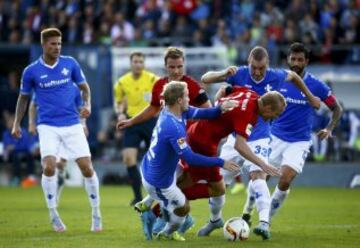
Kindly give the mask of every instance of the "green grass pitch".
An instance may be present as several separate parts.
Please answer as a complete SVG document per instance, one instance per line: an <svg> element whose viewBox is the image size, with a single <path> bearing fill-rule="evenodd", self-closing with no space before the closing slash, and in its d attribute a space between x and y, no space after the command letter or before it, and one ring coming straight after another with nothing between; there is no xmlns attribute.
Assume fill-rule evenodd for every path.
<svg viewBox="0 0 360 248"><path fill-rule="evenodd" d="M186 234L187 242L161 241L146 241L143 236L138 215L128 206L131 196L130 187L102 187L101 190L104 231L100 233L90 233L90 209L84 188L64 188L59 208L59 212L68 229L65 233L54 233L51 228L42 192L39 186L31 189L9 188L0 188L0 247L77 247L123 247L127 248L136 247L247 247L289 247L293 248L302 247L360 247L360 190L329 188L293 188L284 206L273 220L272 227L272 238L268 241L262 241L251 233L249 240L239 243L225 241L222 234L222 230L215 231L210 237L202 238L196 237L196 231L208 220L208 209L207 200L199 200L191 203L192 214L196 220L196 226ZM225 219L240 215L244 199L245 193L238 195L227 195L226 203L223 213Z"/></svg>

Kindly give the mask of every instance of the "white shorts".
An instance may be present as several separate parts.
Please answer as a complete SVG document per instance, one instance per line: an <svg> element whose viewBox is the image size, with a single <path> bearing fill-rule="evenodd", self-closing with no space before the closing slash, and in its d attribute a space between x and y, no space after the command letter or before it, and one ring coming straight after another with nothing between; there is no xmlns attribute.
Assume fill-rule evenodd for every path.
<svg viewBox="0 0 360 248"><path fill-rule="evenodd" d="M84 157L91 157L89 146L84 132L83 126L80 124L64 127L57 127L45 125L42 124L37 127L39 138L41 158L48 156L52 156L56 157L64 155L68 159L76 159Z"/></svg>
<svg viewBox="0 0 360 248"><path fill-rule="evenodd" d="M275 166L280 167L285 165L290 167L296 171L299 175L301 173L311 145L311 141L287 142L276 137L276 136L272 135L271 138L272 140L270 144L271 149L272 149L269 160L271 164Z"/></svg>
<svg viewBox="0 0 360 248"><path fill-rule="evenodd" d="M184 206L186 201L186 197L185 196L179 188L177 187L176 182L176 176L174 176L174 180L172 184L167 188L159 188L155 187L150 184L142 177L142 182L144 187L148 193L151 197L151 198L156 200L160 203L162 207L169 211L171 214L176 209Z"/></svg>
<svg viewBox="0 0 360 248"><path fill-rule="evenodd" d="M261 168L249 161L244 159L238 152L234 147L236 139L233 135L229 135L227 140L222 147L220 155L221 159L229 160L233 161L242 166L242 170L245 170L249 172L257 171L262 170ZM269 144L270 142L270 138L261 139L247 142L251 150L260 158L267 163L268 161L270 150ZM224 178L225 184L229 184L232 182L233 178L237 176L240 172L236 173L225 170L221 168L221 173Z"/></svg>

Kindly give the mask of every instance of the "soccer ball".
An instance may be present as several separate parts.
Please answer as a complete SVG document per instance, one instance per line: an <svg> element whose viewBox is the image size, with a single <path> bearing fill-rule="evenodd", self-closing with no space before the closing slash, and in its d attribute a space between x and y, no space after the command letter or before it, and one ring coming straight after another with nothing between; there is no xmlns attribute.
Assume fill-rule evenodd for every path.
<svg viewBox="0 0 360 248"><path fill-rule="evenodd" d="M250 229L247 223L240 217L234 217L228 220L227 220L223 227L224 234L224 238L227 240L232 241L240 240L241 241L248 239L248 238L250 234Z"/></svg>

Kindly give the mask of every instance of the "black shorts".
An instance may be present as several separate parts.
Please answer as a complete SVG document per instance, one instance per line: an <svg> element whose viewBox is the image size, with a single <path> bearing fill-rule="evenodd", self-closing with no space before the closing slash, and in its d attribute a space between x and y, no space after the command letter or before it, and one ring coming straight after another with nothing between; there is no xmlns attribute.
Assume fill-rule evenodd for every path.
<svg viewBox="0 0 360 248"><path fill-rule="evenodd" d="M123 141L124 141L124 145L123 143L124 148L139 148L141 142L144 140L147 148L150 146L152 132L156 124L157 118L153 118L147 121L130 127L125 129Z"/></svg>

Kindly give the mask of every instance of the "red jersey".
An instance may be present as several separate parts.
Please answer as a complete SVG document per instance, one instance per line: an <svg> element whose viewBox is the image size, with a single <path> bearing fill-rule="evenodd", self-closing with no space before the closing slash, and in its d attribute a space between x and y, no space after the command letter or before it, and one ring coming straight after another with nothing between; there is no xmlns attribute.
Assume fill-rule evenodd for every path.
<svg viewBox="0 0 360 248"><path fill-rule="evenodd" d="M201 87L194 79L188 76L184 75L179 81L183 81L187 84L189 92L189 96L190 100L189 104L192 106L198 107L205 103L208 99L208 98L205 91ZM151 105L156 106L161 106L161 102L160 102L163 98L161 95L164 85L168 83L169 81L168 77L165 77L158 79L155 83L152 90L152 94Z"/></svg>
<svg viewBox="0 0 360 248"><path fill-rule="evenodd" d="M234 87L233 92L224 98L221 98L219 102L221 102L227 99L238 100L239 102L239 106L215 119L211 120L201 120L190 126L187 132L189 144L195 152L210 156L216 156L219 142L233 132L247 139L251 133L251 131L257 122L258 110L257 102L259 98L258 94L244 87Z"/></svg>

